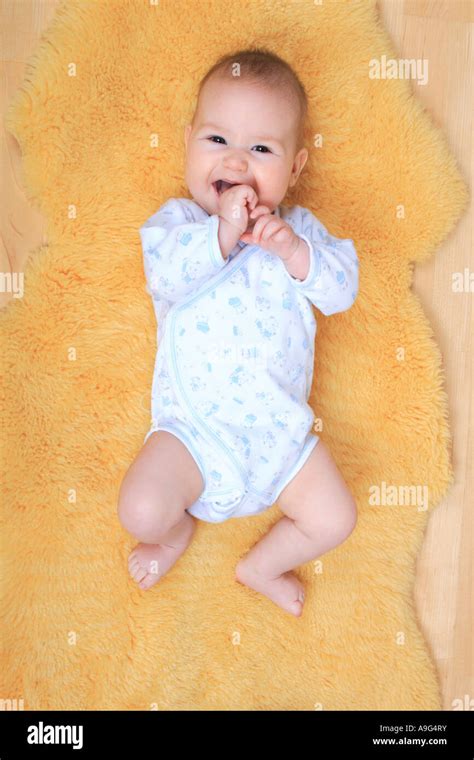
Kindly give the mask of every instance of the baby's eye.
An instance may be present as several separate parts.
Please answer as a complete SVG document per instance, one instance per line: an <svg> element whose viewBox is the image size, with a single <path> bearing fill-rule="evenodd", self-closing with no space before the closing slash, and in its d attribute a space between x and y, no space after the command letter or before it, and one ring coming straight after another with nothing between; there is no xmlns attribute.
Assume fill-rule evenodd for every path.
<svg viewBox="0 0 474 760"><path fill-rule="evenodd" d="M218 135L212 135L208 137L206 138L212 142L221 141L223 142L218 142L218 144L225 144L225 139ZM258 150L258 152L271 152L267 147L267 146L262 145L258 145L254 147L256 148L260 148L263 150Z"/></svg>

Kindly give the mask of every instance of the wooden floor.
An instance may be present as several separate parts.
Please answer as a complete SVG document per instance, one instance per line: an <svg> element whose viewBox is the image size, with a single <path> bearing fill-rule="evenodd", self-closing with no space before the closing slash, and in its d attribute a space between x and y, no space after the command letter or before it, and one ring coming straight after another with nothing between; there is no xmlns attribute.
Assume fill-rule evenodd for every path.
<svg viewBox="0 0 474 760"><path fill-rule="evenodd" d="M458 699L465 705L474 698L472 627L474 615L472 567L473 545L473 407L472 392L473 334L472 313L473 293L452 293L451 286L453 272L474 271L472 252L472 204L437 255L415 269L414 289L421 299L442 351L446 373L453 437L453 456L456 480L447 497L431 516L418 566L415 596L420 621L441 675L445 710L459 709ZM399 58L429 59L429 81L425 86L412 81L413 90L431 114L434 121L445 133L466 179L472 189L472 121L473 107L472 56L474 3L466 0L379 0L378 7ZM22 188L18 145L2 124L1 249L1 272L23 272L28 252L44 240L45 221L27 202ZM56 0L0 0L0 26L3 30L1 103L2 115L22 80L25 62L34 51L40 35L54 15ZM11 296L0 293L0 306Z"/></svg>

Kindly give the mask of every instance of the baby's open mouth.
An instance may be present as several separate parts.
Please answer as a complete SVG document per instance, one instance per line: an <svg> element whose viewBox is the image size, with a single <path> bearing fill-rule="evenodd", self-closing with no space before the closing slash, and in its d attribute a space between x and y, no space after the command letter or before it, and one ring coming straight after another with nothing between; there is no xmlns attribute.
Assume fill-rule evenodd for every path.
<svg viewBox="0 0 474 760"><path fill-rule="evenodd" d="M239 183L231 183L224 180L217 180L217 181L213 183L213 185L215 189L219 196L222 192Z"/></svg>

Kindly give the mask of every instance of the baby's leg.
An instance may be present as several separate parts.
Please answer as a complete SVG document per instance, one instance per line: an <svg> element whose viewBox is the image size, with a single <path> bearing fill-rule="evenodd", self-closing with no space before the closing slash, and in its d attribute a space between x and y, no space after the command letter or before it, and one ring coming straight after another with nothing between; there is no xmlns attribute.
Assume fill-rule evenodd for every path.
<svg viewBox="0 0 474 760"><path fill-rule="evenodd" d="M288 571L327 552L345 540L355 527L357 516L357 506L328 449L320 439L301 469L284 489L276 502L285 514L236 566L236 579L267 596L284 609L297 616L301 615L304 601L303 586L293 573Z"/></svg>
<svg viewBox="0 0 474 760"><path fill-rule="evenodd" d="M138 544L131 553L128 560L129 572L142 589L148 589L161 578L178 559L190 543L195 527L195 519L185 510L198 499L204 488L204 483L200 470L186 447L177 437L166 431L157 431L151 434L128 470L121 484L118 503L118 515L123 526L142 543Z"/></svg>

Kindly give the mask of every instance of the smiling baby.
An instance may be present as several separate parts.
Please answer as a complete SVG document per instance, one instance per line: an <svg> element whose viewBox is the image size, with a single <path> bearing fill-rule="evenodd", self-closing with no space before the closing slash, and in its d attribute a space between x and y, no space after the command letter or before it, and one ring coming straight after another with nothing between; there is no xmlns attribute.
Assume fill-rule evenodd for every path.
<svg viewBox="0 0 474 760"><path fill-rule="evenodd" d="M350 535L357 521L356 503L324 442L313 432L314 414L308 403L313 376L316 323L313 306L327 316L350 309L358 293L358 259L352 240L335 238L306 207L281 205L289 188L295 185L309 155L303 140L308 98L293 68L275 54L261 48L236 52L220 58L201 81L193 121L185 127L186 164L185 179L191 198L170 198L140 228L147 291L152 298L157 321L157 350L151 396L152 423L141 448L121 483L117 513L122 524L139 542L128 558L129 573L143 590L152 587L172 566L190 544L198 519L212 523L259 514L277 502L283 515L237 564L235 580L263 594L292 615L300 616L304 605L304 586L291 570L334 548Z"/></svg>

